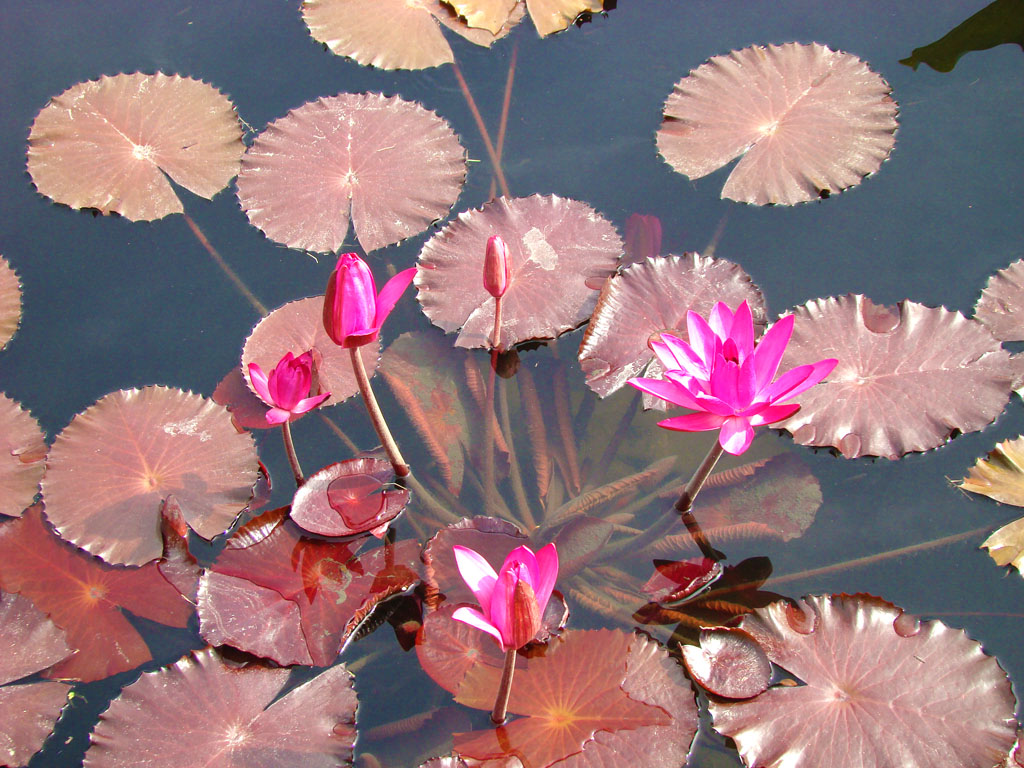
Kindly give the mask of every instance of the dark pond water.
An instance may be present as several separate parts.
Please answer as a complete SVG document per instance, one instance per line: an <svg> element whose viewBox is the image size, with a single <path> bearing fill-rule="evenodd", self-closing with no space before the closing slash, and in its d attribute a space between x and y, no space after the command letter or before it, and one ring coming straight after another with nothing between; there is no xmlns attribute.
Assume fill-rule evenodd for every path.
<svg viewBox="0 0 1024 768"><path fill-rule="evenodd" d="M1023 255L1021 146L1024 135L1024 58L1017 45L966 54L948 74L897 63L982 8L984 2L863 2L625 0L605 16L541 41L527 21L490 51L451 38L456 57L490 130L496 131L511 52L518 54L503 165L513 195L556 194L588 202L622 231L631 213L656 214L664 225L664 252L703 250L714 240L717 255L740 263L762 289L773 313L821 296L863 293L880 303L911 299L969 314L988 276ZM24 312L18 336L0 355L0 390L29 408L51 438L98 398L117 389L160 383L208 394L239 359L241 344L260 317L219 271L179 215L146 224L70 210L36 194L24 166L30 123L50 97L81 81L131 71L179 73L211 82L231 97L240 115L255 131L304 102L340 92L379 91L422 103L447 119L474 160L455 212L485 203L492 182L484 145L450 67L390 74L334 57L309 37L295 4L267 0L139 3L110 1L6 3L0 15L0 251L21 276ZM1018 573L999 569L979 546L989 531L1019 516L1013 508L969 497L950 485L997 442L1024 433L1024 412L1016 396L994 425L932 451L897 461L845 460L793 446L789 438L769 432L754 445L758 456L794 449L817 477L825 500L806 536L785 544L744 541L729 548L729 560L769 556L775 576L764 587L785 595L869 592L911 611L964 629L999 660L1013 681L1024 680L1024 585ZM711 56L752 44L818 42L858 55L889 82L900 109L896 148L879 173L840 196L791 208L754 208L719 199L724 172L693 182L669 170L653 144L664 100L677 80ZM185 208L248 286L268 308L320 292L334 263L276 246L248 224L230 189L210 202L187 196ZM413 689L431 685L388 633L378 632L360 643L352 658L371 655L357 681L363 727L419 712ZM134 673L91 687L32 766L79 765L96 715ZM349 457L346 447L315 418L296 424L296 439L307 469ZM141 621L160 664L202 644L194 632L165 633ZM260 453L275 479L275 504L290 499L288 468L275 433L260 436ZM355 399L329 412L362 447L376 442ZM740 765L737 757L714 735L701 735L691 766ZM697 460L707 443L703 437L654 435L655 448ZM402 330L429 328L417 305L407 297L384 333L386 344ZM429 233L373 255L376 264L410 267ZM826 568L977 529L975 534L906 554ZM413 465L430 461L414 432L401 422L399 434ZM569 600L575 626L602 626L610 622ZM559 357L573 361L581 331L558 343ZM573 366L574 399L590 397Z"/></svg>

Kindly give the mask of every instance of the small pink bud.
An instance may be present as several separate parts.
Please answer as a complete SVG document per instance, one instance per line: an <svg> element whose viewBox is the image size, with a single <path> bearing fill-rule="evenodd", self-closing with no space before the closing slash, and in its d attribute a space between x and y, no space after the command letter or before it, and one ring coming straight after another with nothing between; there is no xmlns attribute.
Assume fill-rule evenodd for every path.
<svg viewBox="0 0 1024 768"><path fill-rule="evenodd" d="M495 298L499 298L504 295L508 287L510 275L507 245L499 235L489 237L486 248L483 275L483 283L486 290Z"/></svg>

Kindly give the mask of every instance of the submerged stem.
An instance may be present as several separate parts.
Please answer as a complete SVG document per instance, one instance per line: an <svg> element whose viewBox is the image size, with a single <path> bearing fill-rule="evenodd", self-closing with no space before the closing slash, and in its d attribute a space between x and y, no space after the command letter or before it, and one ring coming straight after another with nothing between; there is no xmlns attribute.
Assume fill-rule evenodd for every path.
<svg viewBox="0 0 1024 768"><path fill-rule="evenodd" d="M350 355L354 372L365 404L372 423L397 477L407 477L410 473L410 468L405 462L387 426L371 388L370 381L359 353L359 347L350 347Z"/></svg>
<svg viewBox="0 0 1024 768"><path fill-rule="evenodd" d="M511 647L506 653L502 676L490 720L496 725L502 725L506 718L508 704L515 667L516 649Z"/></svg>
<svg viewBox="0 0 1024 768"><path fill-rule="evenodd" d="M297 487L301 487L305 481L305 477L298 460L294 445L289 421L284 421L281 426L283 439L287 456L296 482Z"/></svg>

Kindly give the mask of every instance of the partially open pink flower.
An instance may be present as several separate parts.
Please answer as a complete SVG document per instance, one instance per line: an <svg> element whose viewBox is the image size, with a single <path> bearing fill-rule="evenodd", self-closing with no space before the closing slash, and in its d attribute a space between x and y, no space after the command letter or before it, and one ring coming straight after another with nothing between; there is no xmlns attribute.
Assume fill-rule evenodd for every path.
<svg viewBox="0 0 1024 768"><path fill-rule="evenodd" d="M307 352L297 358L289 351L281 359L268 377L256 363L250 363L248 367L252 385L259 397L272 408L266 414L266 421L271 424L280 424L294 419L317 406L329 397L330 392L308 397L311 384L312 354Z"/></svg>
<svg viewBox="0 0 1024 768"><path fill-rule="evenodd" d="M507 290L510 278L510 271L507 245L500 236L494 235L488 239L485 251L485 257L483 273L483 283L485 288L492 297L501 298Z"/></svg>
<svg viewBox="0 0 1024 768"><path fill-rule="evenodd" d="M375 341L383 323L416 274L415 266L400 272L388 281L378 295L372 274L366 263L355 252L341 255L329 279L325 294L323 313L323 321L326 332L335 343L345 348L362 346Z"/></svg>
<svg viewBox="0 0 1024 768"><path fill-rule="evenodd" d="M668 402L696 412L660 421L658 426L679 431L699 431L720 429L719 442L724 450L734 455L746 452L753 438L753 427L770 424L791 417L799 408L799 404L782 404L819 382L832 371L838 361L832 358L792 369L773 381L792 332L794 317L789 314L775 323L755 345L752 315L745 300L734 313L722 302L715 304L708 321L692 311L687 316L688 343L667 333L661 334L661 341L649 344L666 370L663 379L635 378L628 380L631 385Z"/></svg>
<svg viewBox="0 0 1024 768"><path fill-rule="evenodd" d="M471 549L457 545L453 547L457 565L464 580L477 598L480 609L464 606L454 610L453 618L493 635L504 651L521 648L533 639L542 626L542 617L552 592L558 571L558 557L554 543L544 547L535 554L529 547L521 546L509 553L497 574L481 555Z"/></svg>

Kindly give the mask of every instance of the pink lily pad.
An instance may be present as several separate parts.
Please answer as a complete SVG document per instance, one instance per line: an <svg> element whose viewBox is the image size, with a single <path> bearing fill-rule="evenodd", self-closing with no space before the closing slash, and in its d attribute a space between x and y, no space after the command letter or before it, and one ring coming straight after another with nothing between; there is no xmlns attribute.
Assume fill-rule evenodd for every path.
<svg viewBox="0 0 1024 768"><path fill-rule="evenodd" d="M78 416L58 435L50 451L42 486L47 516L63 538L110 563L139 565L161 557L163 544L160 533L160 512L165 499L173 496L190 527L207 540L227 530L249 501L259 473L253 437L237 432L226 409L200 396L162 386L141 388L110 393Z"/></svg>
<svg viewBox="0 0 1024 768"><path fill-rule="evenodd" d="M244 343L241 364L243 375L251 390L248 375L248 365L255 362L265 371L272 370L285 353L291 351L295 356L312 350L314 362L314 381L318 380L320 392L330 392L332 396L324 402L323 407L341 403L360 391L353 369L350 351L335 344L326 333L322 321L323 295L294 300L276 309L259 321ZM380 342L359 347L359 353L369 376L372 376L379 362ZM263 418L263 427L270 427Z"/></svg>
<svg viewBox="0 0 1024 768"><path fill-rule="evenodd" d="M236 533L212 567L204 575L200 583L198 604L201 636L213 645L227 644L283 664L330 665L358 626L377 604L418 582L419 545L409 539L357 554L367 538L340 543L307 538L296 525L275 511L266 513Z"/></svg>
<svg viewBox="0 0 1024 768"><path fill-rule="evenodd" d="M783 45L753 46L714 57L678 82L665 103L663 124L657 135L659 151L674 170L697 180L740 156L723 189L721 197L754 204L793 204L826 197L860 183L864 177L879 170L895 143L897 106L886 81L855 56L814 44L787 43Z"/></svg>
<svg viewBox="0 0 1024 768"><path fill-rule="evenodd" d="M569 767L640 765L651 768L677 768L684 763L697 726L697 711L691 687L679 667L657 643L645 637L614 630L572 631L550 645L544 654L528 660L524 669L517 670L508 709L511 715L520 715L501 728L455 735L455 752L468 759L483 760L515 756L525 765L546 766L556 763ZM480 663L467 671L455 700L475 708L490 709L502 670Z"/></svg>
<svg viewBox="0 0 1024 768"><path fill-rule="evenodd" d="M0 639L0 685L23 678L59 662L74 652L66 643L65 633L59 628L25 596L0 591L0 625L3 629Z"/></svg>
<svg viewBox="0 0 1024 768"><path fill-rule="evenodd" d="M246 152L237 181L238 198L251 223L272 239L292 247L318 252L337 252L345 241L351 218L359 244L368 252L416 235L437 219L444 217L458 196L466 175L465 152L447 122L422 106L395 96L345 93L307 103L269 125Z"/></svg>
<svg viewBox="0 0 1024 768"><path fill-rule="evenodd" d="M290 518L304 530L326 536L347 536L369 531L378 537L383 536L392 520L402 511L409 501L409 491L400 487L384 487L395 480L391 463L383 459L358 458L330 465L311 475L294 495Z"/></svg>
<svg viewBox="0 0 1024 768"><path fill-rule="evenodd" d="M222 768L278 768L282 766L329 768L351 764L356 733L355 718L357 702L349 671L340 664L277 697L288 684L289 669L267 669L256 665L239 668L228 666L209 648L158 671L145 673L139 680L126 687L105 712L97 726L84 764L90 768L135 768L141 764L157 768L176 768L199 765Z"/></svg>
<svg viewBox="0 0 1024 768"><path fill-rule="evenodd" d="M482 29L480 24L471 26L459 17L459 12L438 0L423 0L413 3L402 0L306 0L302 6L303 18L313 38L327 45L333 53L351 58L360 64L385 69L421 69L454 62L453 53L439 26L439 22L471 42L486 48L504 36L525 16L525 8L515 2L495 29Z"/></svg>
<svg viewBox="0 0 1024 768"><path fill-rule="evenodd" d="M1018 260L990 277L975 307L975 318L986 326L999 341L1024 341L1024 260Z"/></svg>
<svg viewBox="0 0 1024 768"><path fill-rule="evenodd" d="M21 317L21 288L19 279L15 271L11 268L6 259L0 256L0 349L6 347L14 335L19 325Z"/></svg>
<svg viewBox="0 0 1024 768"><path fill-rule="evenodd" d="M16 402L0 393L0 474L0 515L17 517L33 502L45 470L44 460L48 449L42 432L36 420Z"/></svg>
<svg viewBox="0 0 1024 768"><path fill-rule="evenodd" d="M5 725L0 731L0 752L3 756L1 764L7 766L26 766L33 754L39 751L47 738L53 731L55 724L68 700L70 685L54 682L39 682L31 684L0 687L0 721Z"/></svg>
<svg viewBox="0 0 1024 768"><path fill-rule="evenodd" d="M479 209L462 213L433 237L421 249L415 283L422 308L432 322L448 332L459 331L455 346L471 348L490 346L488 339L493 330L495 299L483 288L482 273L487 238L499 234L508 246L510 280L502 301L501 346L506 349L525 341L553 338L580 325L590 316L598 295L591 284L599 284L615 270L624 245L612 225L586 204L554 196L535 195L527 198L498 198Z"/></svg>
<svg viewBox="0 0 1024 768"><path fill-rule="evenodd" d="M699 646L683 645L681 649L684 661L692 679L708 691L724 698L737 699L750 699L768 689L772 676L772 667L767 655L758 642L740 628L714 628L701 631Z"/></svg>
<svg viewBox="0 0 1024 768"><path fill-rule="evenodd" d="M721 301L734 308L746 299L752 311L757 332L763 331L767 323L765 302L760 290L741 267L726 260L689 253L680 256L656 257L631 265L605 283L580 347L579 359L589 387L603 398L621 388L629 378L637 376L659 378L664 370L647 343L665 331L687 341L686 320L688 310L707 316L716 303ZM664 401L645 394L643 406L664 409Z"/></svg>
<svg viewBox="0 0 1024 768"><path fill-rule="evenodd" d="M715 730L735 740L746 765L796 768L846 763L853 754L864 768L937 764L989 768L1007 755L1015 740L1014 697L1007 677L995 659L984 654L977 642L937 621L920 621L881 599L863 595L808 596L796 606L781 601L744 618L739 627L756 640L772 662L797 677L803 684L774 685L756 697L737 702L710 701ZM720 646L743 668L747 661L727 646Z"/></svg>
<svg viewBox="0 0 1024 768"><path fill-rule="evenodd" d="M77 653L51 667L45 675L52 678L91 681L129 670L152 659L151 654L142 638L124 615L124 610L144 618L174 627L185 627L193 613L193 607L161 572L156 563L129 569L109 566L59 538L44 521L40 505L34 505L21 518L0 526L0 589L16 592L29 599L66 633L66 644Z"/></svg>
<svg viewBox="0 0 1024 768"><path fill-rule="evenodd" d="M77 84L52 99L35 118L29 137L28 170L39 192L74 209L91 208L106 214L116 212L131 220L153 220L184 210L168 179L202 197L211 198L236 176L243 147L241 126L231 101L210 84L177 75L131 73L115 75Z"/></svg>
<svg viewBox="0 0 1024 768"><path fill-rule="evenodd" d="M895 459L911 451L922 451L941 446L954 431L969 432L979 430L994 420L1007 404L1018 368L984 325L943 308L933 308L902 300L895 309L877 305L862 295L814 300L797 309L793 333L780 368L785 370L831 356L840 361L827 379L796 398L802 409L779 425L791 432L798 444L835 447L848 458L870 455Z"/></svg>

